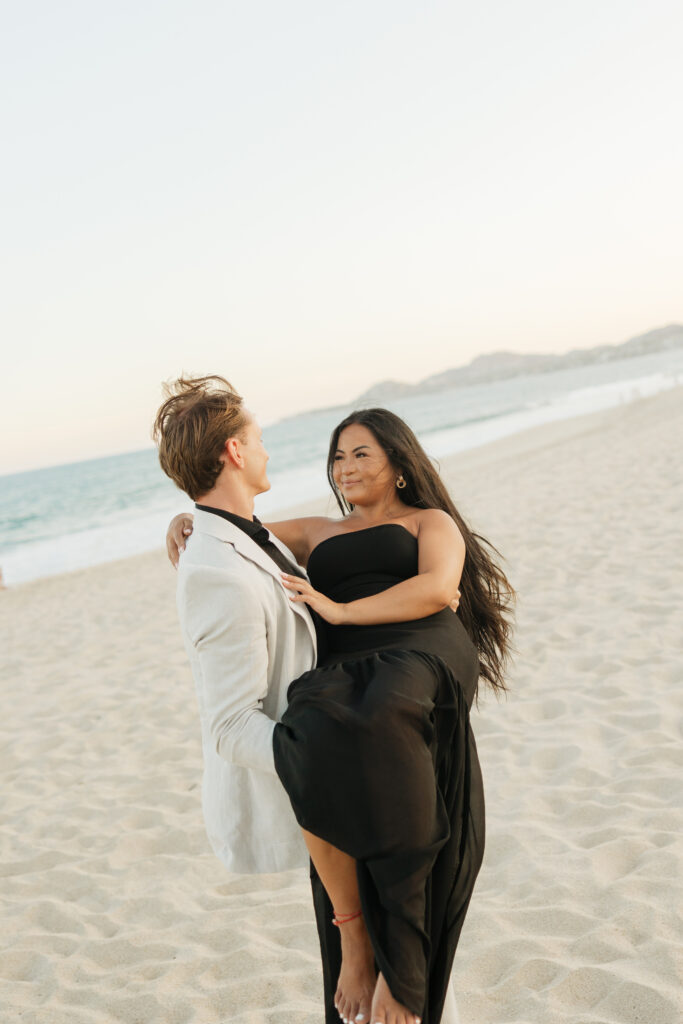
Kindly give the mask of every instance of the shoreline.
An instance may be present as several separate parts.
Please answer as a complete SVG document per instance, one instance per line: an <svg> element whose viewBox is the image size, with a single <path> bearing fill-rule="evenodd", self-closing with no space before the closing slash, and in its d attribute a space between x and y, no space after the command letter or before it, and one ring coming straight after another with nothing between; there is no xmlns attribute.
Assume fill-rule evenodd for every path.
<svg viewBox="0 0 683 1024"><path fill-rule="evenodd" d="M0 508L0 520L6 522L5 537L14 537L14 546L0 547L0 565L10 586L155 551L158 536L164 532L172 508L190 508L189 499L178 493L174 500L174 486L161 474L153 448L113 458L121 489L111 504L109 473L103 470L109 459L89 460L91 475L84 491L75 472L81 464L63 465L27 474L25 488L7 492ZM442 405L435 419L423 409L398 409L415 428L429 455L444 460L520 434L620 406L672 389L681 378L683 365L669 359L664 367L643 376L594 381L558 394L550 392L541 400L527 379L522 377L521 392L507 395L511 406L488 411L453 423L453 408ZM302 463L293 458L292 437L286 444L273 438L271 477L272 488L258 499L257 508L261 519L268 521L290 507L324 500L327 490L324 468L324 439L332 424L322 420L310 425L317 440ZM105 505L95 504L85 519L74 513L85 496L87 505L96 492ZM150 473L151 488L141 506L132 497ZM49 522L45 518L44 495L55 491ZM23 522L32 523L33 539L24 534ZM102 519L104 506L111 511ZM453 396L456 412L459 399Z"/></svg>
<svg viewBox="0 0 683 1024"><path fill-rule="evenodd" d="M677 395L683 405L683 385L677 385L651 396L639 398L620 406L590 412L582 415L533 426L464 451L446 455L433 459L443 476L450 477L461 471L467 474L472 470L510 459L517 459L551 445L561 444L574 438L587 435L606 427L630 408L638 408L642 403L656 402L663 396ZM158 548L63 572L5 585L3 590L12 592L53 580L79 577L80 575L125 565L131 567L138 561L158 559L164 550L161 544ZM329 494L297 503L284 505L259 518L272 521L306 515L339 515L339 510L333 495ZM179 506L183 499L179 491Z"/></svg>
<svg viewBox="0 0 683 1024"><path fill-rule="evenodd" d="M471 714L484 778L487 814L486 853L455 958L454 973L461 1024L548 1024L677 1024L682 1009L675 960L680 941L681 857L675 846L682 822L677 796L680 767L680 623L683 616L683 469L675 439L683 429L683 387L615 408L535 428L441 460L442 473L463 516L502 552L506 572L518 593L515 660L508 673L509 694L495 701L486 689ZM322 992L320 957L307 871L247 877L228 873L210 851L201 816L201 745L193 682L177 625L174 575L163 549L13 586L0 595L3 690L0 725L6 785L1 866L6 897L0 995L6 1014L31 1024L190 1024L319 1023ZM286 510L315 514L329 498Z"/></svg>

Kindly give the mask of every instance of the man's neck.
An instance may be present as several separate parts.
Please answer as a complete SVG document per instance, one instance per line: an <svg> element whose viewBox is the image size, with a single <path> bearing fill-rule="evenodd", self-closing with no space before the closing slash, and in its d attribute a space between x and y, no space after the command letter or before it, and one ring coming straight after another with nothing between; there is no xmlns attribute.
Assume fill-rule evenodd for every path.
<svg viewBox="0 0 683 1024"><path fill-rule="evenodd" d="M238 492L233 489L217 487L198 498L196 503L225 511L249 520L254 520L254 496Z"/></svg>

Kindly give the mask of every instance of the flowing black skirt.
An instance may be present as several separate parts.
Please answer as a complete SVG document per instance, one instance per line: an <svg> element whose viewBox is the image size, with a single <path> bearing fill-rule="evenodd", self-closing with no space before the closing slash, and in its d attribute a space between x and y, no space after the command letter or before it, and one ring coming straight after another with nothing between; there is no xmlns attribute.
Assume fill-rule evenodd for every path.
<svg viewBox="0 0 683 1024"><path fill-rule="evenodd" d="M407 639L405 631L399 642L395 633L386 648L338 660L339 654L292 682L288 694L289 705L274 733L275 765L300 825L356 859L361 902L378 969L382 972L394 997L427 1024L439 1023L458 940L483 856L485 835L484 792L475 741L468 718L478 675L478 661L472 645L450 644L450 664L434 650L414 650L391 646ZM322 956L327 1024L339 1024L334 999L341 962L340 932L331 922L333 909L311 861L311 881Z"/></svg>

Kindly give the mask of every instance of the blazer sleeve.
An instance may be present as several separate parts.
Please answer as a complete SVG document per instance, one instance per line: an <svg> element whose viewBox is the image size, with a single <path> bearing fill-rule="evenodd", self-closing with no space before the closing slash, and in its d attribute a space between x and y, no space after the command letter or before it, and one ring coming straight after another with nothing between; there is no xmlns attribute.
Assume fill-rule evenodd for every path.
<svg viewBox="0 0 683 1024"><path fill-rule="evenodd" d="M250 588L248 579L238 578L214 567L198 566L189 570L179 601L183 601L188 638L195 650L195 662L199 667L197 686L199 703L214 749L226 761L276 774L273 750L273 734L276 723L264 713L262 703L268 689L268 655L265 611L262 603Z"/></svg>

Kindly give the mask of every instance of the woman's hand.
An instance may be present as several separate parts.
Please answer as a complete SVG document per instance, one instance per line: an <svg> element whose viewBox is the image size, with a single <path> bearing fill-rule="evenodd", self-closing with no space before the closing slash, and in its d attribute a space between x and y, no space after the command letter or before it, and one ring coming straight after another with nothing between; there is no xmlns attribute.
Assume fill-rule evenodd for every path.
<svg viewBox="0 0 683 1024"><path fill-rule="evenodd" d="M175 516L171 521L168 528L166 536L166 546L169 559L176 570L178 566L180 552L184 551L186 538L193 532L193 515L188 513L182 513Z"/></svg>
<svg viewBox="0 0 683 1024"><path fill-rule="evenodd" d="M293 602L304 602L330 624L337 625L343 623L346 605L332 601L321 593L316 591L308 581L297 576L281 573L283 583L286 588L291 591L289 599Z"/></svg>
<svg viewBox="0 0 683 1024"><path fill-rule="evenodd" d="M458 608L461 595L461 592L457 589L455 597L451 600L450 605L451 610L456 613Z"/></svg>

